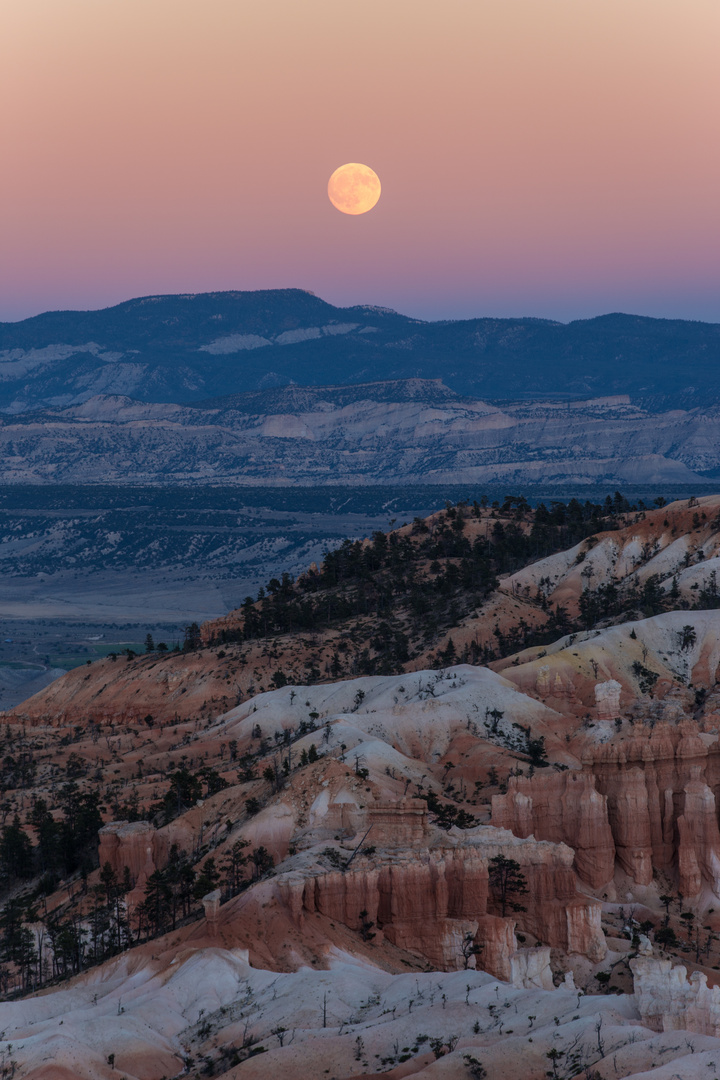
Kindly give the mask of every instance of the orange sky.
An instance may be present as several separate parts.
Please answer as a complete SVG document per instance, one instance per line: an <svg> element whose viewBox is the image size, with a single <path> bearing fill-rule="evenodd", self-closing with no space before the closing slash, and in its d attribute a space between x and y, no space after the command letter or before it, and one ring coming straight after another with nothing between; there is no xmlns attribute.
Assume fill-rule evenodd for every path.
<svg viewBox="0 0 720 1080"><path fill-rule="evenodd" d="M376 302L427 318L475 314L534 314L567 319L616 309L720 321L720 62L719 0L367 0L361 5L318 0L6 0L0 6L0 318L16 318L49 308L101 306L144 293L300 285L335 303ZM364 161L379 173L384 193L373 212L353 219L334 210L325 193L329 174L344 161Z"/></svg>

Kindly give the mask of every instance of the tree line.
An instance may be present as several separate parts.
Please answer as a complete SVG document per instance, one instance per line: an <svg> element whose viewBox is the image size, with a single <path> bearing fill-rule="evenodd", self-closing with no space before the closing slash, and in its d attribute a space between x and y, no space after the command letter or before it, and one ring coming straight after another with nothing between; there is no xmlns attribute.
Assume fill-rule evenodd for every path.
<svg viewBox="0 0 720 1080"><path fill-rule="evenodd" d="M487 501L449 505L431 522L416 518L408 533L376 531L368 542L345 540L339 547L326 553L319 569L307 571L295 579L287 573L271 579L256 597L248 596L241 605L237 626L222 629L211 643L243 642L300 632L316 632L334 628L346 632L351 641L342 642L330 660L329 675L388 674L399 672L411 657L476 609L496 587L499 575L511 573L536 560L571 546L600 531L617 527L622 516L639 508L618 493L601 504L574 499L531 508L524 496L513 496L488 508ZM563 612L548 612L545 636L564 632ZM477 662L491 659L498 654L476 645L473 655L461 658ZM449 654L437 654L438 666L458 660L451 645ZM470 538L467 522L480 520L486 528ZM358 645L358 624L365 618L371 624ZM498 651L510 650L516 639L498 640ZM310 667L307 681L317 681L321 671ZM274 685L282 685L283 672L278 671ZM355 646L352 662L346 654Z"/></svg>

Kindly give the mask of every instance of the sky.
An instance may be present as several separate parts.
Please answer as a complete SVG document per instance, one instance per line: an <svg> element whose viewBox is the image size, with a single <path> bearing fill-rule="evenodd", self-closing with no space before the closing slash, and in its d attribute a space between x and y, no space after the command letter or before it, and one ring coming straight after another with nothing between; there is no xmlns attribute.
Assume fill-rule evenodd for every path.
<svg viewBox="0 0 720 1080"><path fill-rule="evenodd" d="M615 311L720 322L720 140L718 136L720 7L716 0L286 0L2 0L0 15L0 319L14 320L49 309L98 308L145 294L287 287L306 288L334 304L378 303L424 319L532 315L567 320ZM327 180L335 168L348 161L364 162L379 174L383 194L373 211L353 217L339 213L327 199Z"/></svg>

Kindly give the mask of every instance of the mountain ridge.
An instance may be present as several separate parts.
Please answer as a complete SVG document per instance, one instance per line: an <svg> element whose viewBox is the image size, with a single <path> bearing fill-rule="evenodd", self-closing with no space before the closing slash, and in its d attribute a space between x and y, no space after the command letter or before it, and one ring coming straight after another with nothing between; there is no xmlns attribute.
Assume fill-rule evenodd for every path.
<svg viewBox="0 0 720 1080"><path fill-rule="evenodd" d="M650 408L661 409L674 401L685 405L720 400L720 325L613 313L568 323L532 318L489 318L428 322L375 306L336 307L304 290L286 289L139 297L98 311L47 312L15 323L0 323L0 412L14 413L78 403L100 393L121 393L145 400L185 403L294 383L309 386L337 384L340 370L343 385L415 378L440 378L456 393L472 397L540 399L555 396L568 400L624 393ZM692 384L686 374L692 364Z"/></svg>

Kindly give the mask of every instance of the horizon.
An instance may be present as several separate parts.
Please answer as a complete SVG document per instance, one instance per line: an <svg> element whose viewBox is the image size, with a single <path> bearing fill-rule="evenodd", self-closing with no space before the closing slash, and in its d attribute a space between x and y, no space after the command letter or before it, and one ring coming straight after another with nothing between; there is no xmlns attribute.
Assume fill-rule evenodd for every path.
<svg viewBox="0 0 720 1080"><path fill-rule="evenodd" d="M0 785L0 1078L131 1080L412 1076L416 1079L708 1078L720 1056L720 141L713 135L720 89L719 0L367 0L360 6L329 0L5 0L0 10L0 569Z"/></svg>
<svg viewBox="0 0 720 1080"><path fill-rule="evenodd" d="M639 311L619 310L606 310L570 319L530 314L498 314L494 313L468 314L463 316L427 318L410 311L394 308L389 305L360 301L344 304L336 304L314 290L298 286L278 286L270 288L228 289L215 289L188 291L147 293L128 296L123 299L93 307L71 307L49 308L33 312L14 319L0 319L0 326L11 326L48 315L77 314L92 314L110 310L138 301L168 299L190 299L201 296L297 291L305 293L340 310L350 310L354 308L374 308L426 323L462 322L488 319L499 321L524 321L533 320L567 326L577 322L585 322L617 316L671 322L685 322L704 323L708 325L720 325L720 316L716 319L691 318L679 315L654 315Z"/></svg>
<svg viewBox="0 0 720 1080"><path fill-rule="evenodd" d="M242 289L306 280L338 307L358 296L429 321L512 315L570 322L603 311L641 311L649 317L720 321L720 261L716 227L720 150L711 133L720 86L715 43L720 35L720 6L710 0L606 0L605 4L578 5L576 0L517 0L512 4L425 0L367 0L362 15L322 0L268 0L263 6L219 0L209 10L189 0L127 0L119 6L87 0L13 0L4 6L0 53L0 110L7 167L0 182L3 229L0 262L0 320L17 322L38 312L113 307L121 296L211 292L232 282ZM338 212L327 197L328 178L341 164L362 161L378 175L383 191L374 209L355 217Z"/></svg>

